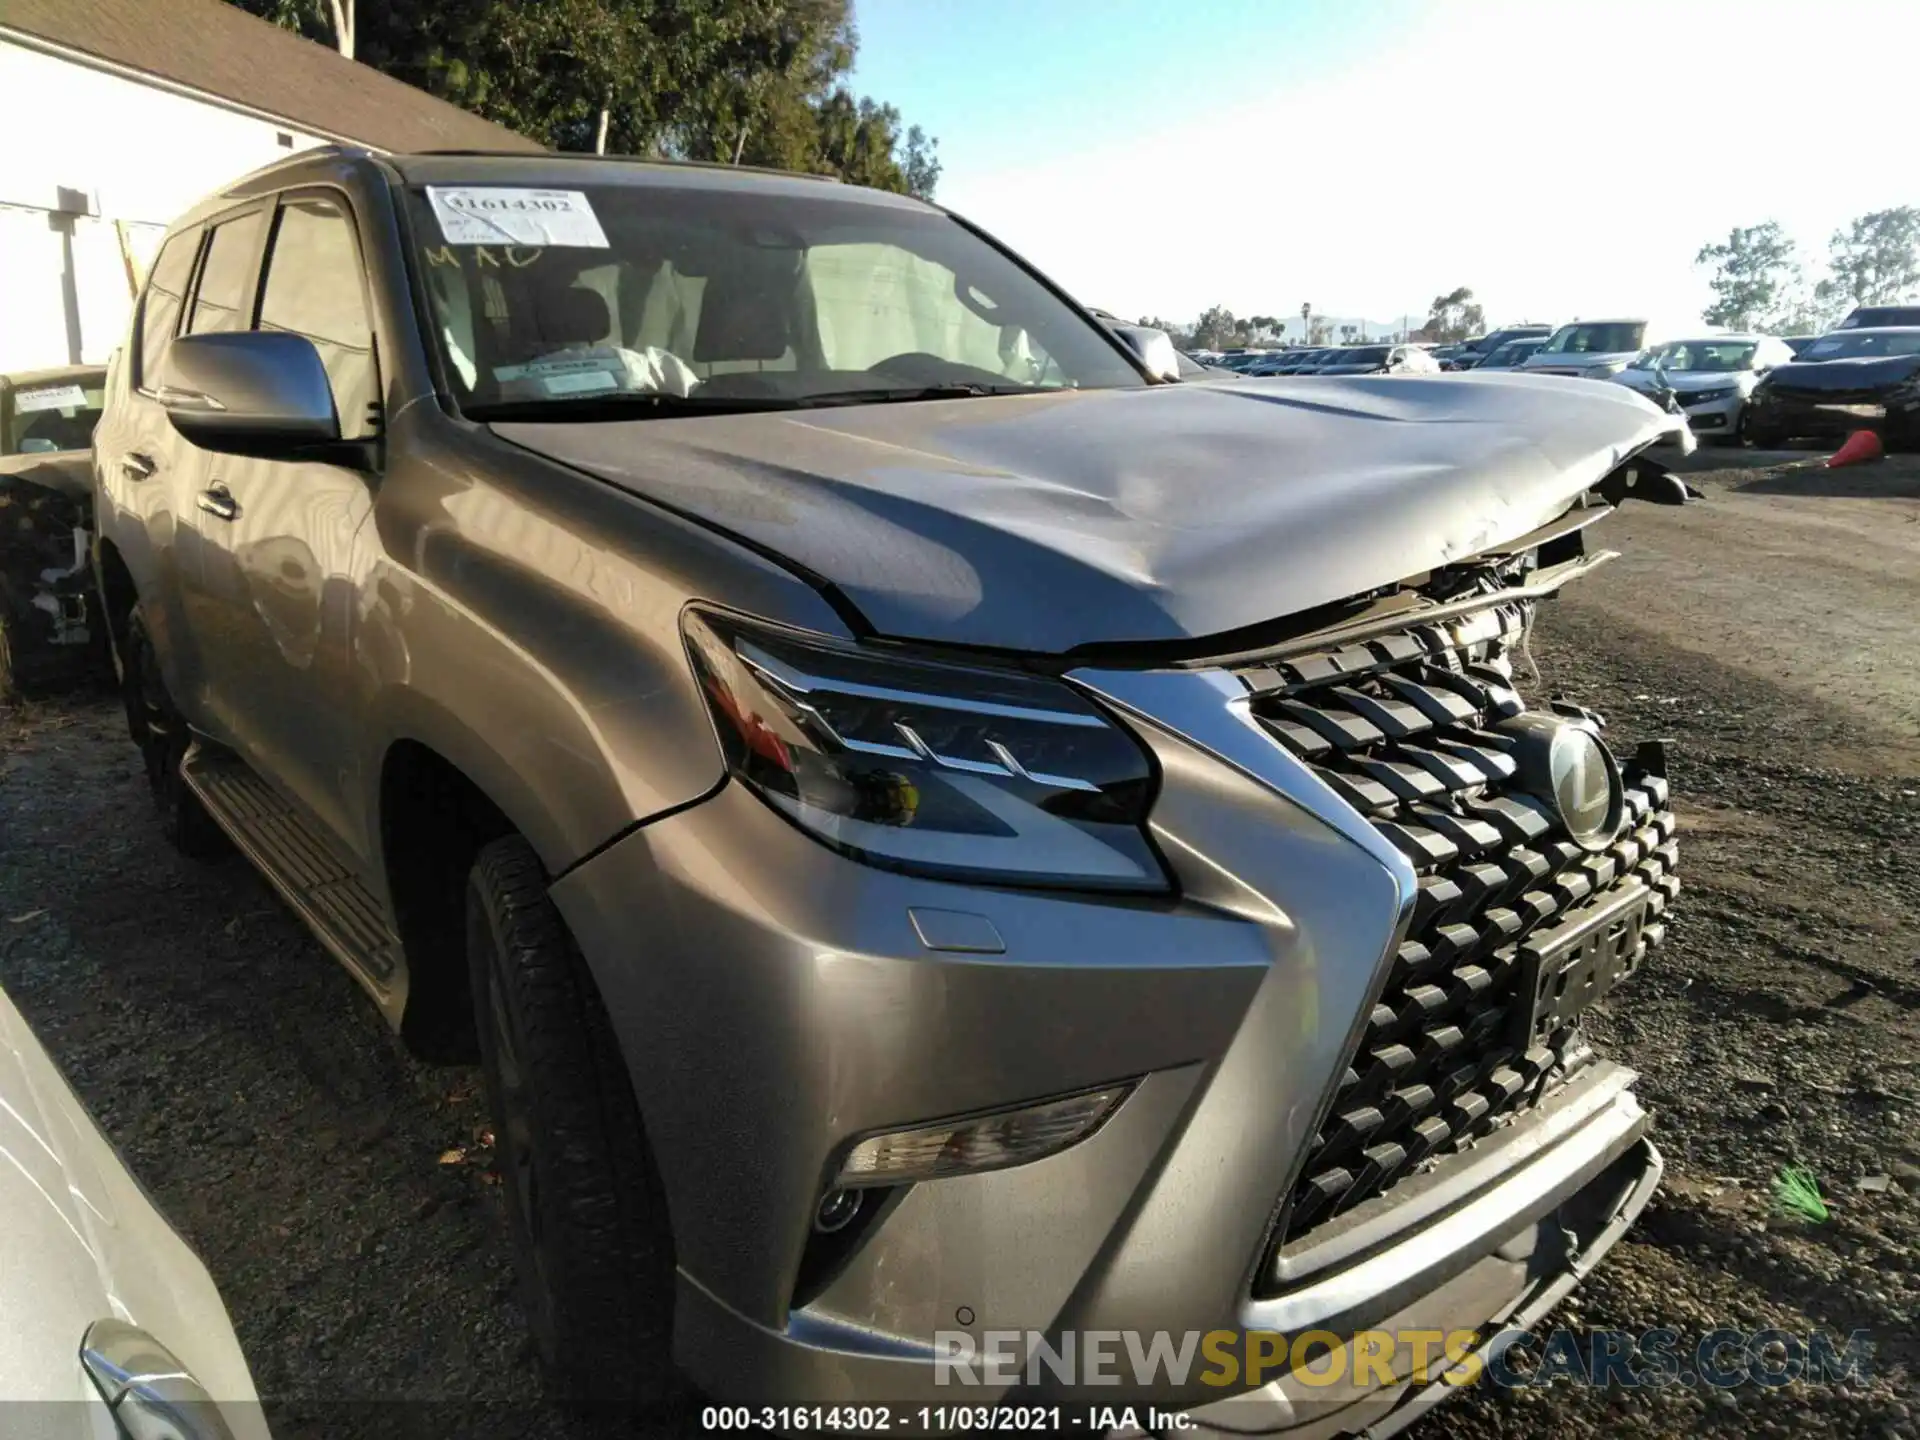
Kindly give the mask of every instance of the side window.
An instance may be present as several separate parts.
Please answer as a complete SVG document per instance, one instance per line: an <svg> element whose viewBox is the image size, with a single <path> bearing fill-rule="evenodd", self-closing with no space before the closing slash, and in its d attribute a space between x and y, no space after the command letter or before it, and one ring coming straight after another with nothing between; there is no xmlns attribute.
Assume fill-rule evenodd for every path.
<svg viewBox="0 0 1920 1440"><path fill-rule="evenodd" d="M186 330L188 334L243 330L250 324L255 260L264 217L263 212L255 211L214 226Z"/></svg>
<svg viewBox="0 0 1920 1440"><path fill-rule="evenodd" d="M198 227L169 237L155 260L142 303L132 352L137 366L131 380L136 387L150 389L158 382L159 369L167 348L176 331L181 307L202 233Z"/></svg>
<svg viewBox="0 0 1920 1440"><path fill-rule="evenodd" d="M350 217L341 204L326 198L300 197L282 203L268 262L257 329L298 333L313 342L328 372L343 438L362 438L376 431L369 412L379 393L371 326L365 302L360 255Z"/></svg>

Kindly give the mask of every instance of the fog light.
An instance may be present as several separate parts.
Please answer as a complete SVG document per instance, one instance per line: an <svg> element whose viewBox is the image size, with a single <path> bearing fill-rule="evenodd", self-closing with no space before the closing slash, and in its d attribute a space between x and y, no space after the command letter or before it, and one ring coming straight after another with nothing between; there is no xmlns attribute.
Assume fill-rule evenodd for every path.
<svg viewBox="0 0 1920 1440"><path fill-rule="evenodd" d="M995 1170L1030 1162L1064 1149L1090 1136L1117 1106L1130 1087L1123 1084L1010 1110L871 1136L857 1143L847 1156L834 1183L841 1188L892 1184Z"/></svg>
<svg viewBox="0 0 1920 1440"><path fill-rule="evenodd" d="M817 1209L814 1225L817 1232L831 1234L844 1228L858 1215L863 1201L859 1191L837 1188L829 1191L822 1199Z"/></svg>

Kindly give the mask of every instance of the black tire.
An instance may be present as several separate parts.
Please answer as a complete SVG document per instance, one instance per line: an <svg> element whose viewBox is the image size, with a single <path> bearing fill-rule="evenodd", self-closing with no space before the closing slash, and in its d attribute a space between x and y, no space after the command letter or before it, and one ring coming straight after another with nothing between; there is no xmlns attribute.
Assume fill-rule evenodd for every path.
<svg viewBox="0 0 1920 1440"><path fill-rule="evenodd" d="M208 859L227 853L232 843L202 805L180 772L190 741L190 732L166 688L155 649L142 612L137 605L127 620L126 663L122 694L131 735L139 749L164 837L177 850L193 859Z"/></svg>
<svg viewBox="0 0 1920 1440"><path fill-rule="evenodd" d="M525 840L511 835L481 849L467 884L466 929L475 1015L522 1300L537 1351L552 1383L571 1401L649 1406L668 1400L677 1388L670 1352L675 1276L671 1232L662 1188L611 1022L577 946L548 895L545 871Z"/></svg>

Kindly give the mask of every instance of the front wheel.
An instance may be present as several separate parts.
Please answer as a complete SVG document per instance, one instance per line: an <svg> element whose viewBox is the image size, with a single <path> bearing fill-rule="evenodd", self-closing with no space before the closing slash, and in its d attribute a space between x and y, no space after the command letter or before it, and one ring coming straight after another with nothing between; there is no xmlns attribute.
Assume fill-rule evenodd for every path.
<svg viewBox="0 0 1920 1440"><path fill-rule="evenodd" d="M569 1399L646 1406L667 1399L675 1384L670 1352L674 1284L673 1248L664 1197L613 1027L582 957L548 893L545 871L524 839L510 835L483 848L471 870L467 889L466 928L472 994L521 1296L536 1347L548 1374Z"/></svg>
<svg viewBox="0 0 1920 1440"><path fill-rule="evenodd" d="M183 854L193 858L210 858L224 853L231 844L185 780L180 767L189 746L190 734L166 687L148 625L137 605L127 620L126 660L122 681L123 701L132 738L140 749L148 783L166 840Z"/></svg>

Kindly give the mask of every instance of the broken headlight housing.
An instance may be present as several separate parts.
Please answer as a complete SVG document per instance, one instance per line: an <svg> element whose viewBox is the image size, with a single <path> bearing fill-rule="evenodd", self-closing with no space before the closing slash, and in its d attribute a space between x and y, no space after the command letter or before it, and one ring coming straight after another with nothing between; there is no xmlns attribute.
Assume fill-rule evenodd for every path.
<svg viewBox="0 0 1920 1440"><path fill-rule="evenodd" d="M684 625L689 651L733 774L780 814L817 840L867 864L940 878L1020 885L1158 893L1171 887L1144 829L1158 780L1148 752L1129 733L1066 684L1048 678L870 653L720 616L689 611Z"/></svg>

